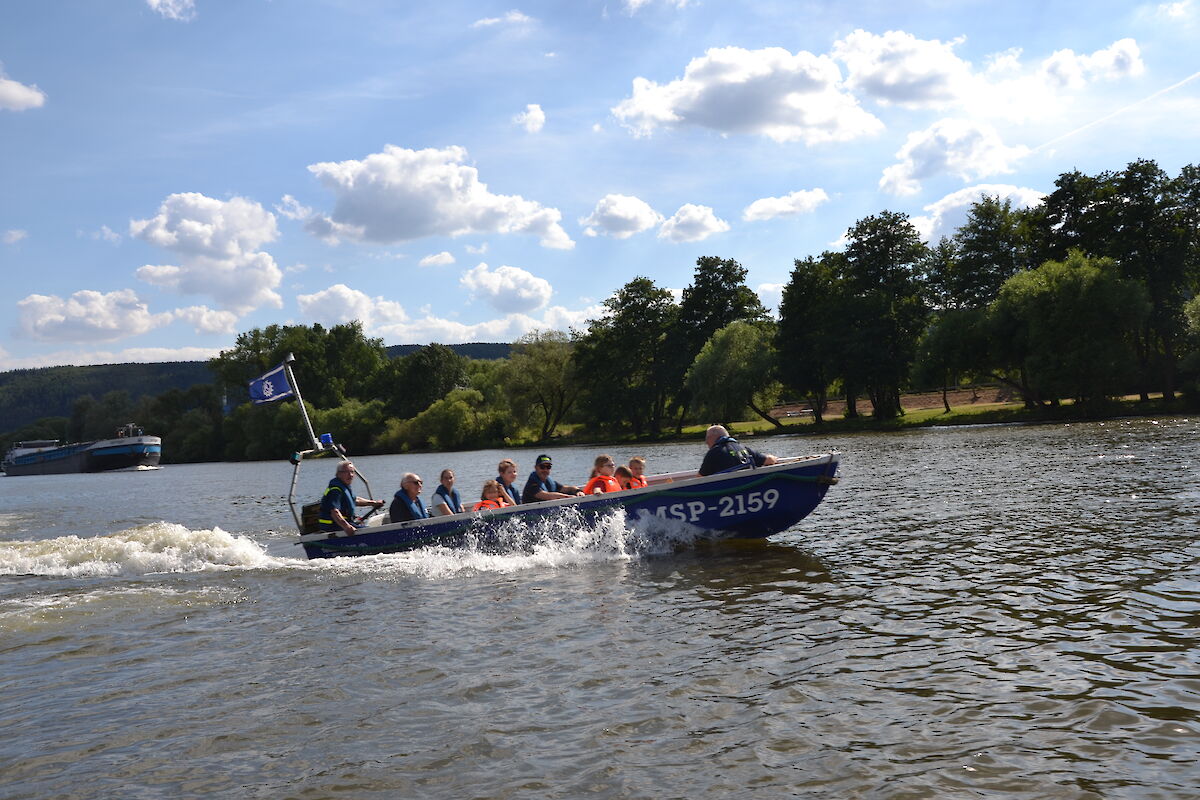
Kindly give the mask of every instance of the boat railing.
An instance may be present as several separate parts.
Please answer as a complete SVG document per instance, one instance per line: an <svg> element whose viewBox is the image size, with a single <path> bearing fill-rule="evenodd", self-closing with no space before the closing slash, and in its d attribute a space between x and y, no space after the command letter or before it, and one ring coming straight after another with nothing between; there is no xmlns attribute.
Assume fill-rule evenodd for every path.
<svg viewBox="0 0 1200 800"><path fill-rule="evenodd" d="M296 508L295 495L302 463L305 457L319 458L329 456L335 456L341 461L345 462L350 460L346 454L344 446L334 443L330 434L324 434L318 442L318 447L306 450L295 451L289 459L293 466L293 473L288 498L288 505L300 535L315 532L311 529L316 518L312 513L311 506L321 504L304 504L299 513ZM374 499L369 480L356 467L356 475L364 484L368 498Z"/></svg>

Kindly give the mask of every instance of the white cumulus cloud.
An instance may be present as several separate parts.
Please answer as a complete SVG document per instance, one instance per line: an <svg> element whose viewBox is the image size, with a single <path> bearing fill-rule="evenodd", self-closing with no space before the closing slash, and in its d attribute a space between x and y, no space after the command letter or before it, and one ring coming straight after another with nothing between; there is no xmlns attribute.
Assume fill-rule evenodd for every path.
<svg viewBox="0 0 1200 800"><path fill-rule="evenodd" d="M139 335L169 323L172 319L172 313L152 314L131 288L106 293L90 290L77 291L67 298L51 295L32 294L17 302L17 330L19 334L38 341L87 343L92 342L107 342Z"/></svg>
<svg viewBox="0 0 1200 800"><path fill-rule="evenodd" d="M1069 49L1056 51L1042 63L1042 71L1052 83L1066 88L1077 89L1096 79L1111 80L1143 74L1145 67L1140 55L1140 50L1134 39L1126 38L1114 42L1111 46L1088 55L1075 53Z"/></svg>
<svg viewBox="0 0 1200 800"><path fill-rule="evenodd" d="M106 225L102 225L100 229L89 234L93 240L100 240L108 242L112 244L119 244L122 240L122 236L114 231Z"/></svg>
<svg viewBox="0 0 1200 800"><path fill-rule="evenodd" d="M408 316L401 304L378 296L374 297L339 283L316 293L296 296L298 307L306 319L328 325L335 325L357 320L362 321L365 332L376 334L390 326L408 321Z"/></svg>
<svg viewBox="0 0 1200 800"><path fill-rule="evenodd" d="M424 257L418 262L420 267L435 266L444 266L454 264L456 260L452 254L447 251L443 251L436 254L431 254Z"/></svg>
<svg viewBox="0 0 1200 800"><path fill-rule="evenodd" d="M180 21L189 21L195 18L196 13L194 0L146 0L148 6L165 18Z"/></svg>
<svg viewBox="0 0 1200 800"><path fill-rule="evenodd" d="M912 133L898 152L899 163L886 168L879 183L880 188L893 194L902 195L914 194L920 190L920 181L935 175L947 173L958 175L965 181L1013 171L1013 163L1029 154L1030 150L1024 146L1006 147L993 127L986 123L954 119L941 119L925 130Z"/></svg>
<svg viewBox="0 0 1200 800"><path fill-rule="evenodd" d="M817 188L810 190L799 190L782 197L770 197L758 199L750 204L743 212L743 221L761 221L783 216L795 216L811 212L830 199L823 189Z"/></svg>
<svg viewBox="0 0 1200 800"><path fill-rule="evenodd" d="M1159 4L1156 9L1157 13L1171 20L1175 21L1187 19L1190 13L1192 4L1192 0L1181 0L1178 2L1172 2Z"/></svg>
<svg viewBox="0 0 1200 800"><path fill-rule="evenodd" d="M4 244L14 244L28 237L27 231L20 229L9 229L4 232L2 238Z"/></svg>
<svg viewBox="0 0 1200 800"><path fill-rule="evenodd" d="M701 241L717 233L728 231L730 227L728 223L715 216L713 209L707 206L691 204L685 204L669 219L660 226L658 237L667 239L673 242L690 242Z"/></svg>
<svg viewBox="0 0 1200 800"><path fill-rule="evenodd" d="M598 318L606 311L601 305L574 310L559 306L550 306L543 311L540 318L522 313L508 314L498 318L475 323L468 323L428 315L411 321L390 326L377 332L392 342L403 343L420 343L437 342L449 344L486 341L493 342L510 342L534 330L567 330L573 327L579 329L586 327L587 320Z"/></svg>
<svg viewBox="0 0 1200 800"><path fill-rule="evenodd" d="M851 88L883 102L913 107L941 106L955 101L970 87L971 66L954 54L953 49L962 39L946 42L919 39L904 31L888 31L880 36L859 29L834 44L833 56L847 65L847 84Z"/></svg>
<svg viewBox="0 0 1200 800"><path fill-rule="evenodd" d="M662 223L663 217L644 201L634 196L619 194L608 194L599 201L590 215L579 220L580 224L588 226L585 231L586 235L594 237L603 234L619 239L625 239Z"/></svg>
<svg viewBox="0 0 1200 800"><path fill-rule="evenodd" d="M282 274L271 255L258 249L278 236L275 216L255 202L238 197L223 201L197 193L181 193L167 196L154 218L130 221L130 235L168 250L181 260L178 265L145 265L136 271L138 278L152 284L185 294L210 295L223 308L241 314L264 305L282 308L282 300L274 290L281 284Z"/></svg>
<svg viewBox="0 0 1200 800"><path fill-rule="evenodd" d="M520 125L529 133L536 133L541 131L544 126L547 117L539 104L527 104L525 111L517 115L513 119L514 123Z"/></svg>
<svg viewBox="0 0 1200 800"><path fill-rule="evenodd" d="M757 286L755 291L764 307L773 313L777 313L780 302L781 303L784 284L764 283Z"/></svg>
<svg viewBox="0 0 1200 800"><path fill-rule="evenodd" d="M526 25L535 21L535 20L518 10L514 9L499 17L491 17L478 19L471 26L475 28L483 28L501 25Z"/></svg>
<svg viewBox="0 0 1200 800"><path fill-rule="evenodd" d="M459 283L474 296L485 300L493 307L503 313L526 313L541 308L548 303L553 292L550 282L535 276L523 269L505 265L491 271L486 263L481 263L462 275Z"/></svg>
<svg viewBox="0 0 1200 800"><path fill-rule="evenodd" d="M803 51L793 53L778 47L750 50L737 47L713 48L687 65L683 77L662 85L643 77L634 78L632 95L612 109L613 115L638 136L644 136L661 127L696 126L728 134L758 134L780 142L802 141L806 144L846 141L882 131L883 123L860 107L856 99L841 86L841 72L833 59Z"/></svg>
<svg viewBox="0 0 1200 800"><path fill-rule="evenodd" d="M238 316L231 311L215 310L201 305L178 309L171 313L174 319L183 321L193 326L196 332L200 334L217 334L230 335L235 333Z"/></svg>
<svg viewBox="0 0 1200 800"><path fill-rule="evenodd" d="M0 109L18 111L40 107L45 104L46 96L36 85L26 85L7 77L0 67Z"/></svg>
<svg viewBox="0 0 1200 800"><path fill-rule="evenodd" d="M328 240L343 238L383 243L392 243L434 235L522 233L537 235L545 248L570 249L575 245L560 224L561 212L515 195L494 195L479 178L477 169L463 164L467 157L466 149L454 146L443 149L410 150L388 144L381 153L372 154L363 159L313 164L307 168L336 196L336 206L330 215L315 214L305 223L311 232Z"/></svg>
<svg viewBox="0 0 1200 800"><path fill-rule="evenodd" d="M641 8L650 4L653 0L624 0L624 6L626 13L633 17ZM686 8L691 0L662 0L663 4L672 7L679 9Z"/></svg>

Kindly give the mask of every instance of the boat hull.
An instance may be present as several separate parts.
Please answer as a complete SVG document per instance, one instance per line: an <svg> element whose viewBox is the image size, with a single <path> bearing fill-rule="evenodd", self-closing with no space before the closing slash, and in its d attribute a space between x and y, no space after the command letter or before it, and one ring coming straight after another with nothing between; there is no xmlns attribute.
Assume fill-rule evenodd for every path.
<svg viewBox="0 0 1200 800"><path fill-rule="evenodd" d="M140 466L158 466L161 458L161 438L153 436L137 436L66 445L62 447L37 451L9 458L3 462L3 471L10 476L18 476L96 472Z"/></svg>
<svg viewBox="0 0 1200 800"><path fill-rule="evenodd" d="M652 485L642 489L510 507L365 528L353 536L306 535L301 542L309 559L399 552L431 545L458 546L511 520L530 521L571 510L589 521L623 507L628 521L687 525L718 538L763 538L790 528L815 509L835 479L839 456L835 453L790 461L784 464Z"/></svg>

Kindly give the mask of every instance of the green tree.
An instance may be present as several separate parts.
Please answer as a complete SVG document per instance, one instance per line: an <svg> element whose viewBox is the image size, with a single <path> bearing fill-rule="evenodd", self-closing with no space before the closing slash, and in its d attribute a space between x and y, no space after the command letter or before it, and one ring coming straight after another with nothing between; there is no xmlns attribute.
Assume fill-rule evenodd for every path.
<svg viewBox="0 0 1200 800"><path fill-rule="evenodd" d="M539 441L550 437L575 402L580 390L574 376L573 345L567 334L559 331L539 331L535 330L514 342L513 350L506 367L503 380L512 409L528 409L536 423Z"/></svg>
<svg viewBox="0 0 1200 800"><path fill-rule="evenodd" d="M1076 249L1064 262L1048 261L1037 269L1020 273L1007 280L989 311L997 362L1009 370L1024 374L1027 401L1053 402L1060 398L1071 398L1088 404L1119 393L1135 373L1135 360L1130 341L1149 310L1145 291L1137 282L1121 278L1111 258L1088 258Z"/></svg>
<svg viewBox="0 0 1200 800"><path fill-rule="evenodd" d="M33 422L10 431L0 434L0 443L4 443L31 440L63 440L67 435L70 421L68 417L51 416L40 418Z"/></svg>
<svg viewBox="0 0 1200 800"><path fill-rule="evenodd" d="M68 433L70 441L82 441L108 438L114 435L118 427L132 420L133 408L128 392L123 390L116 390L105 393L98 402L89 394L76 399L73 405Z"/></svg>
<svg viewBox="0 0 1200 800"><path fill-rule="evenodd" d="M683 290L678 313L678 323L669 333L667 345L679 357L668 365L666 380L669 392L674 396L677 415L677 433L682 427L684 413L689 404L684 379L685 373L703 347L717 331L737 320L760 321L767 320L769 316L756 293L745 284L747 270L737 260L705 255L697 260L692 284Z"/></svg>
<svg viewBox="0 0 1200 800"><path fill-rule="evenodd" d="M919 268L927 256L927 248L905 214L885 211L857 222L847 233L845 280L849 295L845 323L847 332L843 373L849 385L866 387L876 418L887 419L903 413L900 404L900 387L909 374L915 355L917 341L923 329L928 312L917 277Z"/></svg>
<svg viewBox="0 0 1200 800"><path fill-rule="evenodd" d="M219 460L223 452L223 412L221 398L212 384L197 384L186 390L172 389L152 397L144 397L138 405L134 416L147 432L162 437L164 444L162 463L184 463Z"/></svg>
<svg viewBox="0 0 1200 800"><path fill-rule="evenodd" d="M661 431L672 388L669 377L679 355L668 346L667 335L676 323L678 310L669 291L658 287L648 278L637 276L604 302L605 313L601 318L589 321L588 331L576 338L574 354L575 368L581 387L581 412L588 424L602 427L629 424L636 435L657 434Z"/></svg>
<svg viewBox="0 0 1200 800"><path fill-rule="evenodd" d="M510 417L487 408L480 390L463 388L453 390L413 418L406 420L391 419L387 421L384 431L377 437L376 446L391 451L406 451L414 449L435 449L442 450L501 443L514 432Z"/></svg>
<svg viewBox="0 0 1200 800"><path fill-rule="evenodd" d="M272 325L239 334L232 349L223 351L209 362L210 369L235 401L244 400L248 382L281 363L289 352L296 356L292 368L304 398L318 408L332 408L343 404L348 398L369 399L375 376L385 359L381 340L364 336L361 322L355 321L327 329L318 324L307 326L288 326Z"/></svg>
<svg viewBox="0 0 1200 800"><path fill-rule="evenodd" d="M776 343L778 354L778 373L781 381L791 391L807 397L812 408L815 424L822 424L830 387L840 373L846 332L842 323L846 299L844 289L845 257L843 253L825 252L817 259L796 260L789 282L783 289Z"/></svg>
<svg viewBox="0 0 1200 800"><path fill-rule="evenodd" d="M1030 268L1031 248L1029 229L1022 212L1014 210L1009 199L1002 200L997 196L985 196L970 207L966 221L954 233L954 256L950 263L946 284L947 306L953 308L984 308L996 297L1003 282L1020 270Z"/></svg>
<svg viewBox="0 0 1200 800"><path fill-rule="evenodd" d="M944 411L949 414L951 410L947 394L949 386L958 384L962 377L983 373L987 368L986 355L988 348L986 321L986 309L956 308L945 310L936 314L918 343L917 355L913 368L913 382L919 386L941 386Z"/></svg>
<svg viewBox="0 0 1200 800"><path fill-rule="evenodd" d="M958 248L954 239L947 237L942 237L937 244L929 248L921 266L922 278L927 298L935 310L959 307L955 286L958 257Z"/></svg>
<svg viewBox="0 0 1200 800"><path fill-rule="evenodd" d="M1151 388L1160 388L1168 399L1174 394L1176 351L1183 329L1181 306L1195 287L1200 215L1200 188L1195 167L1186 167L1173 180L1152 160L1133 161L1122 171L1089 176L1076 172L1061 175L1055 190L1045 201L1048 248L1055 258L1061 259L1073 247L1088 255L1113 257L1123 277L1138 281L1145 289L1152 307L1135 339L1142 399L1148 399Z"/></svg>
<svg viewBox="0 0 1200 800"><path fill-rule="evenodd" d="M1180 370L1181 386L1189 406L1193 408L1200 407L1200 294L1185 303L1184 307L1185 327L1184 350Z"/></svg>
<svg viewBox="0 0 1200 800"><path fill-rule="evenodd" d="M782 424L766 412L779 396L779 384L775 377L777 354L774 347L775 325L767 321L753 322L735 321L716 332L702 348L686 375L686 386L691 396L694 409L714 421L730 422L740 420L746 407L778 428Z"/></svg>
<svg viewBox="0 0 1200 800"><path fill-rule="evenodd" d="M468 359L455 353L452 349L442 344L432 343L407 356L395 359L380 372L375 387L375 395L384 399L388 416L403 418L412 418L457 388L465 387L468 383L467 366Z"/></svg>

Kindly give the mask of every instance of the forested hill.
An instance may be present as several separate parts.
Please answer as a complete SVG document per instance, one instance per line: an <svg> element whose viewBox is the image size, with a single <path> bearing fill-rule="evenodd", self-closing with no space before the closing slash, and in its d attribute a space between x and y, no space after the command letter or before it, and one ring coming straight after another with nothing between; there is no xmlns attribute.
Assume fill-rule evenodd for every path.
<svg viewBox="0 0 1200 800"><path fill-rule="evenodd" d="M458 355L472 359L491 360L508 358L512 347L509 343L468 343L446 345ZM392 358L410 355L424 346L407 344L405 345L394 345L385 347L386 354Z"/></svg>
<svg viewBox="0 0 1200 800"><path fill-rule="evenodd" d="M57 416L70 417L75 399L89 394L98 399L110 391L124 391L135 406L143 396L155 396L172 389L185 390L195 385L213 383L214 378L205 361L187 362L137 363L83 366L63 366L0 372L0 431L14 430L44 417ZM472 359L499 359L508 357L511 347L508 343L467 343L447 346L456 353ZM384 348L390 358L408 355L420 349L422 345L394 345Z"/></svg>
<svg viewBox="0 0 1200 800"><path fill-rule="evenodd" d="M75 399L87 395L99 398L110 391L125 391L133 403L148 395L153 396L172 389L186 389L196 384L211 383L214 377L205 362L138 363L82 366L61 366L0 372L0 430L11 430L49 416L70 416Z"/></svg>

